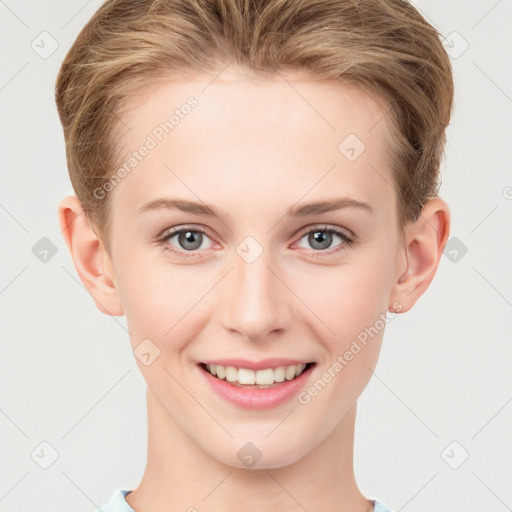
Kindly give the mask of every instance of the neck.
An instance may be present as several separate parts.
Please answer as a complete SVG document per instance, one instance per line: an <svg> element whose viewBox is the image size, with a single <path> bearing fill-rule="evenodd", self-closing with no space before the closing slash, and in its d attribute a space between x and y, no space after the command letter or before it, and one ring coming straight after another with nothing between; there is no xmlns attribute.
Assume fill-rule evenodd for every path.
<svg viewBox="0 0 512 512"><path fill-rule="evenodd" d="M328 510L343 512L371 512L374 505L362 495L356 483L353 470L353 452L356 403L351 407L334 430L310 452L305 457L286 467L267 469L242 469L229 466L211 458L196 446L190 439L171 419L159 402L148 389L148 456L145 471L139 486L125 497L128 503L136 512L167 512L171 510L199 510L203 512L233 512L242 509L248 512L259 512L266 508L276 509L283 512L296 511L299 507L312 512Z"/></svg>

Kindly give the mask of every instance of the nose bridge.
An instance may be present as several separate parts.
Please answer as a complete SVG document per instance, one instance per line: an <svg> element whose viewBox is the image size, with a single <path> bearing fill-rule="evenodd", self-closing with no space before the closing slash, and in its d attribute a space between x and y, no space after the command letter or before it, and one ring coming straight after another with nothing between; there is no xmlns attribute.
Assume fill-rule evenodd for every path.
<svg viewBox="0 0 512 512"><path fill-rule="evenodd" d="M223 308L223 320L225 328L237 331L252 340L256 340L264 337L271 332L285 328L288 320L288 308L282 282L273 274L278 272L269 251L258 250L254 242L249 240L247 245L240 244L233 258L234 268L228 277L230 290L221 300L223 304L218 305Z"/></svg>

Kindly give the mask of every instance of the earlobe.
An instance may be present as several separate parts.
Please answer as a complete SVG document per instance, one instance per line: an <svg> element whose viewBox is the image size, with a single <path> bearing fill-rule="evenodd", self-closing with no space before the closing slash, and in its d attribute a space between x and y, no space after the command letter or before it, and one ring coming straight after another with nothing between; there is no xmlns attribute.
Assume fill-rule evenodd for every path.
<svg viewBox="0 0 512 512"><path fill-rule="evenodd" d="M107 268L110 257L92 228L78 198L74 196L67 196L61 200L58 209L58 215L62 233L66 244L71 254L76 269L82 282L89 292L101 312L112 316L120 316L124 314L113 274L109 275L113 271Z"/></svg>
<svg viewBox="0 0 512 512"><path fill-rule="evenodd" d="M416 222L408 226L405 236L401 266L398 273L399 277L392 291L390 303L401 303L401 313L408 311L428 288L435 274L441 258L443 250L448 239L450 227L450 217L449 206L440 198L438 197L429 201L425 204L419 217Z"/></svg>

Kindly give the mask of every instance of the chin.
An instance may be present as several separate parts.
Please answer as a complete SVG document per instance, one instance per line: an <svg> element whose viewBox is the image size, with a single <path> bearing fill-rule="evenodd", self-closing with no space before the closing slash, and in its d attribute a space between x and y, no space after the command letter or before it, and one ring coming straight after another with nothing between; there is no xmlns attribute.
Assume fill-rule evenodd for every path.
<svg viewBox="0 0 512 512"><path fill-rule="evenodd" d="M282 436L273 439L265 438L265 434L258 438L255 436L248 436L242 440L235 440L230 442L230 446L226 446L225 449L218 453L210 453L210 456L221 463L234 468L254 470L277 469L286 467L295 463L306 455L306 449L303 441L298 441L297 445L286 443ZM247 439L253 439L249 442Z"/></svg>

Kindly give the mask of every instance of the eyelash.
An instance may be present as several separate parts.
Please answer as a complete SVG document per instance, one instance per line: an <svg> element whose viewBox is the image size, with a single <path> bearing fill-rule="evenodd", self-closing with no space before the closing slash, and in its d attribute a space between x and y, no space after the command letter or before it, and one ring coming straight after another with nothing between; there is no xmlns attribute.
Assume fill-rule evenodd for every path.
<svg viewBox="0 0 512 512"><path fill-rule="evenodd" d="M298 236L298 242L306 235L312 232L321 232L338 235L344 242L332 250L312 250L311 257L323 257L328 256L351 247L355 244L356 240L350 237L343 231L339 229L324 225L318 225L300 232ZM158 241L164 248L174 254L184 257L201 257L196 251L178 251L169 244L170 239L177 234L188 231L197 232L204 234L208 236L207 229L197 226L183 227L166 232Z"/></svg>

